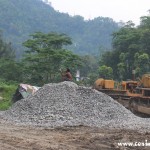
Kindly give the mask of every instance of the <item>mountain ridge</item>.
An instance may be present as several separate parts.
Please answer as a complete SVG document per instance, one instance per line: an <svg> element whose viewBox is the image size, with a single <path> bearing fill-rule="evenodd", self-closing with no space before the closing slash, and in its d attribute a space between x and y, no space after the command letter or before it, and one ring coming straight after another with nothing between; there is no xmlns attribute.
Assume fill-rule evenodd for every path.
<svg viewBox="0 0 150 150"><path fill-rule="evenodd" d="M25 0L27 1L19 0L0 0L0 16L1 20L0 25L0 30L2 30L5 38L13 44L16 50L17 57L21 57L24 50L21 44L31 36L28 36L36 32L42 32L46 33L51 32L65 33L72 38L73 45L69 48L74 52L82 55L87 54L98 55L100 48L105 49L111 49L111 34L119 29L118 24L110 18L98 17L92 20L84 20L83 16L76 15L78 16L71 16L66 13L61 13L55 10L51 5L46 3L41 0Z"/></svg>

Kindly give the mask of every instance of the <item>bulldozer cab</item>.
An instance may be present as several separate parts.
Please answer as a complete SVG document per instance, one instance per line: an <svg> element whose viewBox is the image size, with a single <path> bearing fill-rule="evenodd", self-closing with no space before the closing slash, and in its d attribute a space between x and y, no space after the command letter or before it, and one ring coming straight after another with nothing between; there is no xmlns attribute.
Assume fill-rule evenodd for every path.
<svg viewBox="0 0 150 150"><path fill-rule="evenodd" d="M141 77L143 78L139 81L139 87L138 85L136 89L139 91L140 91L141 95L146 97L150 97L150 74L145 74Z"/></svg>
<svg viewBox="0 0 150 150"><path fill-rule="evenodd" d="M135 91L138 85L138 82L136 81L122 81L122 89L128 91L132 93L135 93Z"/></svg>

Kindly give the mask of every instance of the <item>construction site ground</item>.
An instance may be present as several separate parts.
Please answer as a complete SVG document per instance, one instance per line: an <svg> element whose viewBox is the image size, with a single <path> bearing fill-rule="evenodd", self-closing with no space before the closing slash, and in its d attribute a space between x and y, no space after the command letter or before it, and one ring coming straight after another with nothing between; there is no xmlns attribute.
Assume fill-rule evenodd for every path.
<svg viewBox="0 0 150 150"><path fill-rule="evenodd" d="M150 149L150 145L148 146L143 146L142 143L149 142L150 137L150 133L139 133L138 131L110 129L102 129L94 127L89 127L81 126L73 127L51 128L47 128L23 126L17 126L12 124L4 123L1 119L0 122L0 150L129 150L127 149L136 150L148 150ZM137 144L134 146L120 146L117 144L122 142Z"/></svg>

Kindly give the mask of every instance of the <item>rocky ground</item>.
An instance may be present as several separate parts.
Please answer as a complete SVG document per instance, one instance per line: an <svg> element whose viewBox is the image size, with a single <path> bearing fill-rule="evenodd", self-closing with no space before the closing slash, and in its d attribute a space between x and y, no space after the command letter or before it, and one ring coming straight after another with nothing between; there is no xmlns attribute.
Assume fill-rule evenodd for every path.
<svg viewBox="0 0 150 150"><path fill-rule="evenodd" d="M47 84L32 96L17 102L8 110L0 113L0 150L129 150L127 149L136 150L150 150L150 119L137 117L128 110L108 96L92 89L84 87L80 87L73 83L69 82L63 82L65 83L53 84Z"/></svg>

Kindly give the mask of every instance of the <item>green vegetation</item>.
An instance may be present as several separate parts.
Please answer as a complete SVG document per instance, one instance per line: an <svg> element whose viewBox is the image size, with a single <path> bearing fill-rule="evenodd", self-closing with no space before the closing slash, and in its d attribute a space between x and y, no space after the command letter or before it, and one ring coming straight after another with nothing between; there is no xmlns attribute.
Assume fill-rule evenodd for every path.
<svg viewBox="0 0 150 150"><path fill-rule="evenodd" d="M17 84L15 83L10 83L12 82L9 83L5 81L1 80L0 81L0 110L4 110L8 109L11 105L11 99L16 90L17 86Z"/></svg>
<svg viewBox="0 0 150 150"><path fill-rule="evenodd" d="M113 69L110 67L103 65L98 68L99 76L104 78L107 79L112 79L113 77Z"/></svg>
<svg viewBox="0 0 150 150"><path fill-rule="evenodd" d="M89 54L96 55L102 50L107 49L111 49L111 38L112 40L111 34L119 29L118 24L111 19L112 18L99 17L92 20L85 21L83 17L77 16L72 17L67 14L58 12L53 9L53 7L42 2L42 0L0 0L0 19L1 17L0 26L0 30L2 30L4 35L6 39L12 43L15 48L17 58L21 58L25 48L21 44L28 39L30 34L37 32L47 33L52 32L63 33L69 36L72 40L72 45L68 46L68 48L77 54L83 54L81 55Z"/></svg>
<svg viewBox="0 0 150 150"><path fill-rule="evenodd" d="M144 73L150 72L150 16L145 16L141 17L141 24L137 27L130 21L119 29L118 25L109 18L98 17L93 20L86 21L80 16L76 16L72 17L67 14L57 12L50 6L45 4L40 0L28 0L24 1L20 0L0 0L0 19L1 17L0 27L3 31L5 37L13 43L6 42L0 33L0 106L0 110L5 110L11 106L11 99L17 87L17 83L24 83L39 86L43 86L44 84L61 81L60 68L65 69L70 67L75 82L78 84L82 84L92 86L95 80L100 77L117 80L123 80L132 79L132 71L136 72L136 77L140 77ZM81 76L83 80L79 82L75 81L76 70L80 70ZM107 50L111 48L111 41L113 46L112 50ZM13 45L17 45L17 48L13 49ZM24 56L22 54L24 50ZM7 7L7 11L5 11Z"/></svg>
<svg viewBox="0 0 150 150"><path fill-rule="evenodd" d="M46 34L39 32L32 35L32 39L27 40L24 44L28 49L26 53L23 63L24 61L24 75L27 76L31 76L27 78L26 78L29 83L35 84L41 86L45 83L54 82L60 82L61 77L59 77L60 73L60 68L71 68L72 72L76 71L77 67L81 64L79 56L74 54L70 51L66 49L62 48L66 45L68 45L72 43L70 37L64 34L50 33Z"/></svg>
<svg viewBox="0 0 150 150"><path fill-rule="evenodd" d="M110 67L113 69L114 77L115 79L120 80L132 79L132 72L134 69L136 77L139 77L146 73L150 72L150 66L149 68L150 62L150 16L144 16L142 17L141 18L141 24L137 27L135 27L133 23L131 21L127 22L127 24L118 31L113 33L113 41L112 39L113 46L113 50L105 53L101 56L100 65L105 65Z"/></svg>

